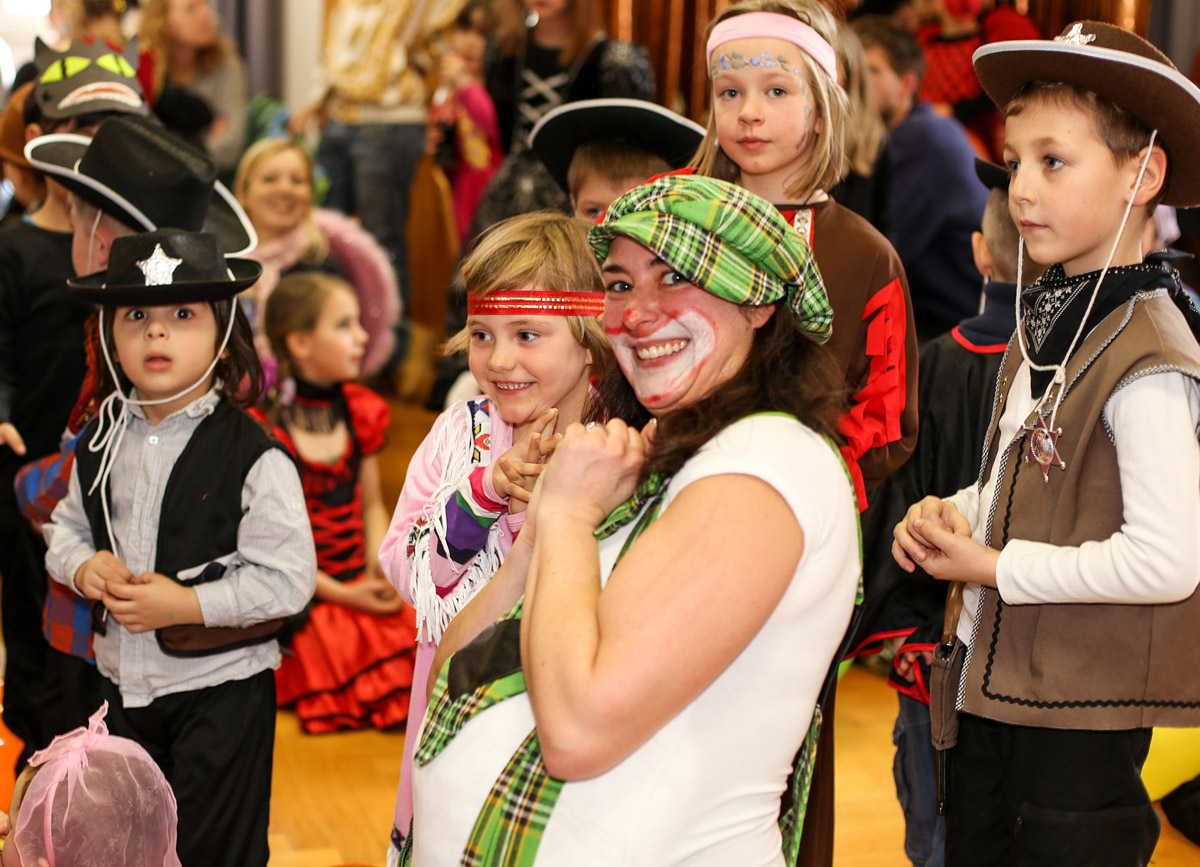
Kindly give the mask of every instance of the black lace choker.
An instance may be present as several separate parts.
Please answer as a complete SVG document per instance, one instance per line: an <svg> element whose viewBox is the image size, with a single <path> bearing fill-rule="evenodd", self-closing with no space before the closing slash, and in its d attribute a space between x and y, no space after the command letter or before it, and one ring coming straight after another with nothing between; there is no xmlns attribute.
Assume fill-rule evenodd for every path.
<svg viewBox="0 0 1200 867"><path fill-rule="evenodd" d="M340 384L328 387L316 385L295 377L295 395L292 401L282 407L282 420L287 427L292 427L314 433L329 433L336 429L339 422L346 420L347 412L343 391Z"/></svg>

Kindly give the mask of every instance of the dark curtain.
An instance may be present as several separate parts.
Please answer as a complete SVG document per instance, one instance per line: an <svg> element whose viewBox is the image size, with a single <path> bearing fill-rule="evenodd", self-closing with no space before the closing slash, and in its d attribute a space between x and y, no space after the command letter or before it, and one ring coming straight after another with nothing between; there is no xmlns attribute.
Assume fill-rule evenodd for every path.
<svg viewBox="0 0 1200 867"><path fill-rule="evenodd" d="M283 0L212 0L220 18L222 30L233 40L247 65L250 95L265 93L278 97L282 97L282 67L283 49L281 33Z"/></svg>

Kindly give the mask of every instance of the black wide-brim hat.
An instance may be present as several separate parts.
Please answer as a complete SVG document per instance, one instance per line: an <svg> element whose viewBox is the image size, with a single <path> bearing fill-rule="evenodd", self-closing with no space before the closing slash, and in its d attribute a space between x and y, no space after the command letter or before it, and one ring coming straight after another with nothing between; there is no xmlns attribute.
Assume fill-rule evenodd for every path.
<svg viewBox="0 0 1200 867"><path fill-rule="evenodd" d="M118 237L113 241L106 270L68 280L68 286L78 298L97 305L132 306L159 306L218 301L232 298L255 283L261 274L262 264L252 260L224 256L219 239L211 233L196 233L172 228Z"/></svg>
<svg viewBox="0 0 1200 867"><path fill-rule="evenodd" d="M995 164L983 159L976 157L974 163L976 176L990 190L1008 191L1011 175L1009 171L1002 166Z"/></svg>
<svg viewBox="0 0 1200 867"><path fill-rule="evenodd" d="M644 100L614 98L574 101L550 111L539 120L530 133L528 144L562 189L568 192L568 171L577 148L586 143L602 141L620 141L660 156L674 169L686 167L704 139L705 129L691 120L663 107Z"/></svg>
<svg viewBox="0 0 1200 867"><path fill-rule="evenodd" d="M1164 188L1163 203L1183 207L1200 205L1200 161L1191 154L1200 134L1200 89L1178 70L1165 54L1143 39L1122 28L1102 22L1086 21L1072 23L1054 40L1014 40L987 44L974 51L974 68L985 92L1002 109L1024 85L1035 81L1062 82L1086 89L1111 101L1157 132L1157 141L1168 155L1168 170Z"/></svg>
<svg viewBox="0 0 1200 867"><path fill-rule="evenodd" d="M27 142L24 153L31 164L86 201L135 230L148 231L169 227L194 232L205 231L219 236L223 248L235 256L247 254L257 245L257 237L248 217L230 191L216 179L216 166L206 155L169 133L153 120L134 115L123 115L103 121L92 138L71 134L49 134Z"/></svg>

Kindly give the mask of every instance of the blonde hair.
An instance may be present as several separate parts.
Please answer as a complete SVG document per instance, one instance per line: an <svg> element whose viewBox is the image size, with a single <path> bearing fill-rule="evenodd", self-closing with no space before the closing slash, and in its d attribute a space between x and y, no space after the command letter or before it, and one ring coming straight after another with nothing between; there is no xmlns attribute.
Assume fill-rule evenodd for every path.
<svg viewBox="0 0 1200 867"><path fill-rule="evenodd" d="M164 31L170 0L144 0L141 4L141 15L137 37L139 51L150 54L154 61L152 89L154 95L160 94L168 72L169 58ZM197 68L201 74L208 74L235 51L232 43L219 31L213 43L199 50L197 57Z"/></svg>
<svg viewBox="0 0 1200 867"><path fill-rule="evenodd" d="M306 175L311 190L314 183L314 161L304 146L294 139L284 138L264 138L247 149L239 162L235 177L233 191L240 204L245 208L248 186L267 161L284 152L292 150L300 154L306 168ZM308 263L319 263L325 260L329 253L329 241L316 224L312 207L302 220L305 230L301 261Z"/></svg>
<svg viewBox="0 0 1200 867"><path fill-rule="evenodd" d="M786 191L789 197L800 199L817 190L828 190L846 173L845 145L850 108L847 94L802 50L801 62L807 82L813 93L816 106L816 120L805 154L807 158L795 181ZM786 15L808 24L833 47L838 45L837 22L830 11L818 0L738 0L718 14L710 23L705 33L705 43L719 23L737 15L754 12L767 12ZM738 183L741 169L722 149L717 134L714 107L710 105L706 135L693 160L699 174ZM707 56L704 60L712 84L711 69Z"/></svg>
<svg viewBox="0 0 1200 867"><path fill-rule="evenodd" d="M601 20L601 4L593 0L567 0L566 14L571 22L571 37L560 53L558 59L559 67L566 68L585 53L595 38L603 32ZM514 57L523 54L528 37L528 29L525 22L528 16L521 0L497 0L494 12L498 45L503 56Z"/></svg>
<svg viewBox="0 0 1200 867"><path fill-rule="evenodd" d="M281 382L294 375L294 362L290 355L286 339L289 334L298 332L309 333L315 329L322 310L328 298L338 291L345 291L357 300L357 294L352 286L342 279L322 272L309 271L289 274L282 278L267 298L263 312L262 328L279 366L278 380Z"/></svg>
<svg viewBox="0 0 1200 867"><path fill-rule="evenodd" d="M567 177L569 192L572 198L576 198L587 177L598 177L613 185L628 181L630 188L653 176L669 171L672 167L664 158L645 149L620 141L602 140L581 144L576 150L569 165Z"/></svg>
<svg viewBox="0 0 1200 867"><path fill-rule="evenodd" d="M550 211L538 211L507 219L497 224L482 237L462 265L462 276L468 291L478 297L513 289L534 289L542 291L603 292L603 287L599 264L587 240L590 225L587 221ZM566 316L573 338L592 354L592 375L601 377L612 365L613 353L599 318L590 316ZM461 330L447 342L445 349L447 355L468 351L470 340L470 327Z"/></svg>
<svg viewBox="0 0 1200 867"><path fill-rule="evenodd" d="M870 176L874 171L886 132L880 113L874 107L864 73L865 61L862 44L852 28L842 21L838 26L838 41L835 47L838 59L839 73L843 78L843 86L848 98L849 120L846 130L845 153L847 168L864 177Z"/></svg>

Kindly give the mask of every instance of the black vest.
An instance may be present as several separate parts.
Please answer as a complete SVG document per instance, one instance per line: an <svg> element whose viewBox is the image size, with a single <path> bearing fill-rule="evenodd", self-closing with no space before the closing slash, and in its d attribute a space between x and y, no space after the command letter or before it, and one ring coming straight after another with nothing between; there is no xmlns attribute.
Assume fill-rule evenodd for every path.
<svg viewBox="0 0 1200 867"><path fill-rule="evenodd" d="M159 517L154 570L188 586L221 579L225 568L215 561L237 550L238 530L243 514L241 498L246 477L257 460L270 448L280 448L250 416L221 399L213 412L199 424L170 472ZM206 655L272 639L279 629L277 620L248 627L209 628L193 624L157 630L158 643L165 653L177 656ZM98 420L92 420L75 446L75 460L83 501L96 550L110 550L99 490L88 493L99 469L101 456L87 448ZM198 574L183 581L178 573L206 565ZM94 628L103 620L93 617Z"/></svg>

